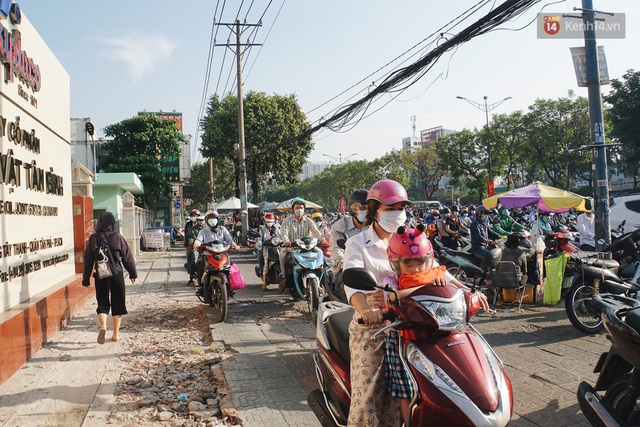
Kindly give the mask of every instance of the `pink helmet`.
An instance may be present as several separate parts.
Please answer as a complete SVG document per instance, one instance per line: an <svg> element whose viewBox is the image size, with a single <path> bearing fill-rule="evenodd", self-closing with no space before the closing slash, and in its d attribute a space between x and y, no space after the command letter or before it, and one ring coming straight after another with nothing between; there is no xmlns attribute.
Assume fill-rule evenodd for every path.
<svg viewBox="0 0 640 427"><path fill-rule="evenodd" d="M385 205L392 205L400 202L411 203L409 199L406 191L401 184L392 180L387 179L376 182L370 189L367 196L367 202L370 200L376 200Z"/></svg>
<svg viewBox="0 0 640 427"><path fill-rule="evenodd" d="M387 255L392 267L395 271L394 261L401 259L410 259L428 257L433 257L433 248L431 243L428 238L428 234L425 232L426 228L425 224L419 224L415 229L407 228L402 226L397 229L397 232L392 235L387 248Z"/></svg>

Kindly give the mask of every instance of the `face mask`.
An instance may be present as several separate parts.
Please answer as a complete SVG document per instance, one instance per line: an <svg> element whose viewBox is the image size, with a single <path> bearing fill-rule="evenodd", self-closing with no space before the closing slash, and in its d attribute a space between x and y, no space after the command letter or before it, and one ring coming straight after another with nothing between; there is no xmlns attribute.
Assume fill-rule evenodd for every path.
<svg viewBox="0 0 640 427"><path fill-rule="evenodd" d="M443 215L446 217L444 218L449 218L451 215L447 213Z"/></svg>
<svg viewBox="0 0 640 427"><path fill-rule="evenodd" d="M488 223L490 219L491 218L487 215L484 215L482 218L482 220L486 223Z"/></svg>
<svg viewBox="0 0 640 427"><path fill-rule="evenodd" d="M357 219L360 223L364 223L366 220L367 211L358 211L357 218Z"/></svg>
<svg viewBox="0 0 640 427"><path fill-rule="evenodd" d="M315 221L316 226L319 227L322 225L322 221Z"/></svg>
<svg viewBox="0 0 640 427"><path fill-rule="evenodd" d="M546 216L542 218L543 222L548 223L550 219L548 218L550 217L546 217Z"/></svg>
<svg viewBox="0 0 640 427"><path fill-rule="evenodd" d="M274 222L272 221L267 221L266 223L267 227L272 227L274 224Z"/></svg>
<svg viewBox="0 0 640 427"><path fill-rule="evenodd" d="M467 213L463 213L462 216L464 217L468 217L468 214Z"/></svg>
<svg viewBox="0 0 640 427"><path fill-rule="evenodd" d="M294 212L295 215L299 217L302 217L304 214L304 209L296 209Z"/></svg>
<svg viewBox="0 0 640 427"><path fill-rule="evenodd" d="M189 218L191 222L195 222L197 221L197 217L191 217Z"/></svg>
<svg viewBox="0 0 640 427"><path fill-rule="evenodd" d="M207 221L207 222L209 226L214 227L218 225L218 219L214 218L212 218Z"/></svg>
<svg viewBox="0 0 640 427"><path fill-rule="evenodd" d="M383 230L389 233L392 233L396 231L398 227L403 226L406 220L406 215L405 211L378 211L379 216L378 223Z"/></svg>

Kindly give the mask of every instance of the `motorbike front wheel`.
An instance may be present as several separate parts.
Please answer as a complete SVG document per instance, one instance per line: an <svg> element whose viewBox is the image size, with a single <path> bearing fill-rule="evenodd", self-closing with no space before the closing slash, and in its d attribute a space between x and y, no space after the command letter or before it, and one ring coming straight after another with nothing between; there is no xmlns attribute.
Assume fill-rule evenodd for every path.
<svg viewBox="0 0 640 427"><path fill-rule="evenodd" d="M589 334L594 334L598 332L603 328L602 311L593 299L595 289L592 285L585 284L582 277L577 277L565 297L565 307L568 318L574 327L580 331Z"/></svg>
<svg viewBox="0 0 640 427"><path fill-rule="evenodd" d="M467 275L466 274L462 268L458 266L452 266L447 268L447 270L450 274L454 276L454 278L460 281L464 282L468 281Z"/></svg>
<svg viewBox="0 0 640 427"><path fill-rule="evenodd" d="M607 390L604 397L613 407L618 415L619 415L630 425L640 425L640 403L638 400L638 396L636 396L636 402L631 409L630 414L624 414L620 413L623 400L629 387L629 382L631 378L631 374L626 374L613 383Z"/></svg>
<svg viewBox="0 0 640 427"><path fill-rule="evenodd" d="M307 278L307 303L309 312L315 325L315 321L317 320L317 314L319 297L318 292L318 282L317 278Z"/></svg>
<svg viewBox="0 0 640 427"><path fill-rule="evenodd" d="M215 277L211 282L208 288L210 295L209 294L210 299L209 304L214 310L213 319L215 323L220 323L225 321L227 313L227 301L228 303L227 287L225 283Z"/></svg>

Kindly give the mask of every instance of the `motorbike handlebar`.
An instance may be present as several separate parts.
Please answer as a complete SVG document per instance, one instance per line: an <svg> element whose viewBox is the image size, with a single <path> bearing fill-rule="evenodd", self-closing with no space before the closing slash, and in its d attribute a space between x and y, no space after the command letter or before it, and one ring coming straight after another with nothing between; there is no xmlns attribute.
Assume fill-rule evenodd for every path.
<svg viewBox="0 0 640 427"><path fill-rule="evenodd" d="M385 312L384 314L383 312L383 320L386 321L386 320L393 321L396 319L396 316L393 314L389 312ZM358 324L363 325L364 325L364 321L362 318L358 318L360 319L357 319Z"/></svg>

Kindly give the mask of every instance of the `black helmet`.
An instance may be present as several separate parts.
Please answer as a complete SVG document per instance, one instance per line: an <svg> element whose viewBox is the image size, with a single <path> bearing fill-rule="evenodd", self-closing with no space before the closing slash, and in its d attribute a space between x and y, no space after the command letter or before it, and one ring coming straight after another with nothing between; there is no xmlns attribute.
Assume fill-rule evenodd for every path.
<svg viewBox="0 0 640 427"><path fill-rule="evenodd" d="M450 208L452 212L459 212L460 210L458 206L459 205L452 205Z"/></svg>
<svg viewBox="0 0 640 427"><path fill-rule="evenodd" d="M445 207L442 210L442 214L450 214L451 212L451 210L449 208Z"/></svg>
<svg viewBox="0 0 640 427"><path fill-rule="evenodd" d="M489 210L489 214L493 216L498 216L499 214L498 210L494 208L493 208Z"/></svg>
<svg viewBox="0 0 640 427"><path fill-rule="evenodd" d="M347 206L351 206L352 204L356 202L361 204L362 205L366 205L367 200L368 190L364 189L358 189L354 191L353 191L349 197L347 204Z"/></svg>

